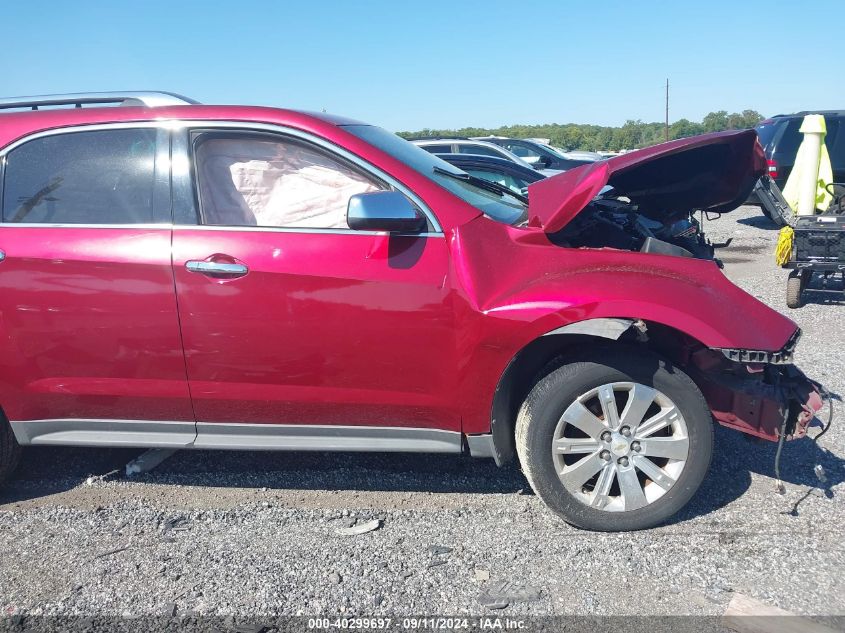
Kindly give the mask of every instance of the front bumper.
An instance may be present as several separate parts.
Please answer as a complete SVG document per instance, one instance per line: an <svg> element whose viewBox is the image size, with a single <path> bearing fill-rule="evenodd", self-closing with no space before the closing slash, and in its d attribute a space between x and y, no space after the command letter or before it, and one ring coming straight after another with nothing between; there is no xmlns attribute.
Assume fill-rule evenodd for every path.
<svg viewBox="0 0 845 633"><path fill-rule="evenodd" d="M709 350L696 359L696 381L707 401L713 416L720 424L760 438L777 441L783 433L787 439L804 437L810 423L824 404L818 388L801 370L789 362L797 339L797 335L791 338L786 348L764 359L759 353L741 350L720 350L722 358L714 358L714 350Z"/></svg>

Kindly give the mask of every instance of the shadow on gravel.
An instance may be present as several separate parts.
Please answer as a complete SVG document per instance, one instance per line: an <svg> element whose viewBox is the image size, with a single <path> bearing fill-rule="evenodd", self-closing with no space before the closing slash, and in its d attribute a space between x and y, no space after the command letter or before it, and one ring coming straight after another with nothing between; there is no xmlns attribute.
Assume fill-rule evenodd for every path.
<svg viewBox="0 0 845 633"><path fill-rule="evenodd" d="M534 494L515 463L498 469L492 460L477 460L466 456L412 454L220 451L181 451L152 471L135 478L139 483L234 488L257 488L306 490L489 494ZM124 465L143 451L138 449L30 447L25 452L19 469L10 484L0 489L0 503L9 503L50 495L74 488L90 476L124 477ZM717 427L713 459L710 470L701 488L690 504L670 521L676 523L713 512L742 496L751 484L751 472L762 474L774 478L775 443L750 439L737 432ZM827 451L806 438L785 444L781 460L781 474L785 484L806 487L809 494L820 489L828 497L833 495L831 488L845 480L845 460ZM822 464L828 481L821 483L814 473L815 464ZM790 514L801 513L799 502Z"/></svg>
<svg viewBox="0 0 845 633"><path fill-rule="evenodd" d="M826 286L818 275L814 275L803 295L804 304L839 306L845 304L845 280L841 279L831 279Z"/></svg>
<svg viewBox="0 0 845 633"><path fill-rule="evenodd" d="M777 448L777 443L752 438L722 427L717 427L713 458L710 470L702 486L690 504L675 516L669 523L677 523L699 516L708 514L738 498L750 487L752 471L772 478L772 494L775 494L774 460ZM845 460L824 448L824 438L820 440L821 448L808 437L785 443L781 456L780 467L782 480L785 484L806 488L804 495L787 514L800 515L800 503L812 494L814 490L819 490L828 498L834 497L832 487L845 481ZM826 482L820 481L813 470L818 463L825 471ZM810 432L815 435L821 430L815 426Z"/></svg>
<svg viewBox="0 0 845 633"><path fill-rule="evenodd" d="M0 488L0 505L64 492L73 489L90 476L103 476L109 474L123 474L126 463L141 453L144 449L126 448L76 448L54 447L26 447L23 452L19 466L8 483Z"/></svg>
<svg viewBox="0 0 845 633"><path fill-rule="evenodd" d="M275 489L496 494L533 494L516 464L497 469L492 460L478 460L458 455L415 454L219 451L180 451L151 472L132 478L139 482L155 484L239 488L266 488ZM20 467L8 485L0 490L0 503L8 503L57 493L73 488L89 477L107 475L114 479L124 478L124 465L144 450L56 447L29 447L24 452Z"/></svg>
<svg viewBox="0 0 845 633"><path fill-rule="evenodd" d="M780 230L781 227L776 224L762 213L761 211L759 216L755 216L751 217L738 219L736 222L743 225L766 230Z"/></svg>

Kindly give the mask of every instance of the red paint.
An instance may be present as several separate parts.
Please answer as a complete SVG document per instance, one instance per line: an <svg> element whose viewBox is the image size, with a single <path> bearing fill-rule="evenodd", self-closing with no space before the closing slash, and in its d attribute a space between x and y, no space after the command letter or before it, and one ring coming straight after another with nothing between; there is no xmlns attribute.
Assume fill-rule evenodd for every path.
<svg viewBox="0 0 845 633"><path fill-rule="evenodd" d="M28 228L5 225L0 228L0 247L7 255L0 268L0 404L10 420L66 418L175 420L184 421L193 419L187 387L177 316L170 255L171 229Z"/></svg>
<svg viewBox="0 0 845 633"><path fill-rule="evenodd" d="M552 178L532 192L537 227L515 228L494 222L411 168L346 132L329 117L265 108L210 106L131 108L62 110L0 115L0 147L27 134L51 128L108 122L159 119L250 121L290 126L315 134L364 158L414 191L436 214L445 236L412 238L350 233L307 233L245 230L50 228L0 227L0 247L8 256L0 265L0 403L10 419L83 418L190 420L226 422L391 425L488 432L494 390L508 363L527 343L565 324L597 317L635 317L671 326L707 346L778 351L795 330L795 324L730 283L712 262L603 249L567 249L551 244L543 231L553 229L604 184L642 163L634 154ZM185 261L210 259L247 264L249 273L236 279L215 279L185 270Z"/></svg>
<svg viewBox="0 0 845 633"><path fill-rule="evenodd" d="M173 235L173 256L189 379L198 422L294 423L389 425L460 430L460 420L454 405L455 343L452 290L448 284L449 252L444 238L390 238L384 235L177 229ZM203 259L213 253L225 253L249 265L247 276L223 282L184 269L186 260Z"/></svg>
<svg viewBox="0 0 845 633"><path fill-rule="evenodd" d="M732 284L712 261L644 254L608 249L566 249L552 245L542 232L513 228L481 218L459 228L452 243L457 288L466 304L461 306L459 325L467 333L458 339L465 344L458 354L466 359L468 371L460 377L465 432L482 433L489 425L489 412L496 384L514 353L541 335L570 323L598 317L632 317L663 324L681 331L709 347L757 349L771 351L781 349L796 328L793 322Z"/></svg>

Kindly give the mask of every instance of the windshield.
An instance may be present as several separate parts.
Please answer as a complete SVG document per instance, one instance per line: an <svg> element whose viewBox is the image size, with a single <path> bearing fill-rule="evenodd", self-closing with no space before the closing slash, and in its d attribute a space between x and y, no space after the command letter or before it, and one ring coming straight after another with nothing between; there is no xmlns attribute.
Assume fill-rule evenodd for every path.
<svg viewBox="0 0 845 633"><path fill-rule="evenodd" d="M526 206L517 198L504 192L496 192L472 183L465 172L432 154L392 133L378 127L366 125L345 125L344 129L392 156L478 209L491 219L508 224L519 224L527 218Z"/></svg>

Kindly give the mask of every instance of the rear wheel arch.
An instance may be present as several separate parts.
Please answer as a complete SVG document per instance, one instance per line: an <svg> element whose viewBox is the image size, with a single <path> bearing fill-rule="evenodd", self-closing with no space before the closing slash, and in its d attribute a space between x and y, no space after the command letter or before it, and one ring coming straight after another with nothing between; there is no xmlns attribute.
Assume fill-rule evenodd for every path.
<svg viewBox="0 0 845 633"><path fill-rule="evenodd" d="M600 318L576 322L549 332L529 342L509 362L497 384L491 410L491 430L496 464L502 465L511 461L516 456L515 433L516 422L520 407L535 384L555 367L585 349L627 347L634 351L650 352L668 359L680 367L684 366L687 354L685 350L704 346L701 342L678 329L658 323L627 318Z"/></svg>

